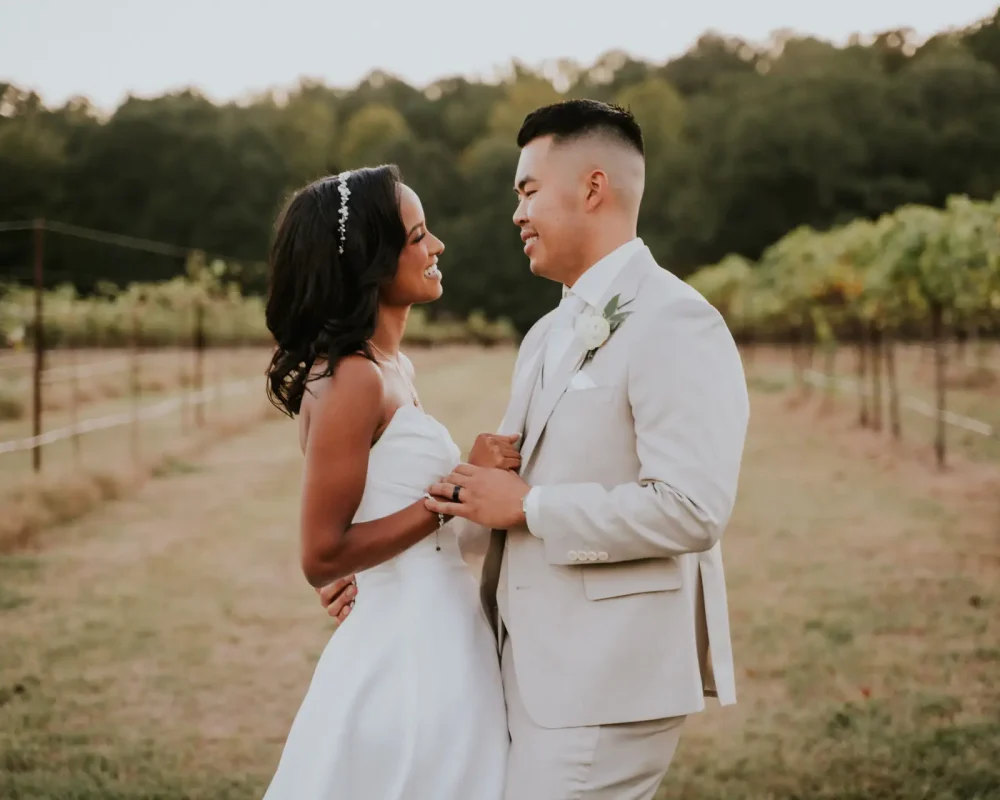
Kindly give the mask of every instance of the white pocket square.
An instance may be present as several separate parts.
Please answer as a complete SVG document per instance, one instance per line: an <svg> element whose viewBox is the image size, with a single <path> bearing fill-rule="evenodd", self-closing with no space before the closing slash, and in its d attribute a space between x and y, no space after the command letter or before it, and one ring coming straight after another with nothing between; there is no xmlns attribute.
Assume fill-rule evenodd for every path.
<svg viewBox="0 0 1000 800"><path fill-rule="evenodd" d="M597 388L597 385L591 377L585 372L576 372L573 376L569 383L568 388L569 391L574 391Z"/></svg>

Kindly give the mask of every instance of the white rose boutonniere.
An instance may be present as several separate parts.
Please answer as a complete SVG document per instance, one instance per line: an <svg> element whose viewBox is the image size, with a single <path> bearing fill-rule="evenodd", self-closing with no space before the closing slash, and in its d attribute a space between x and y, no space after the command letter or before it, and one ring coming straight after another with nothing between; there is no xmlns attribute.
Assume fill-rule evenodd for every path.
<svg viewBox="0 0 1000 800"><path fill-rule="evenodd" d="M590 313L578 315L575 325L575 334L588 351L596 349L603 345L610 336L611 329L609 321L602 316Z"/></svg>
<svg viewBox="0 0 1000 800"><path fill-rule="evenodd" d="M577 338L583 345L587 351L582 363L586 364L606 342L610 337L632 312L621 311L628 303L620 305L620 295L616 295L608 302L602 314L592 313L584 313L579 315L574 322L574 331Z"/></svg>

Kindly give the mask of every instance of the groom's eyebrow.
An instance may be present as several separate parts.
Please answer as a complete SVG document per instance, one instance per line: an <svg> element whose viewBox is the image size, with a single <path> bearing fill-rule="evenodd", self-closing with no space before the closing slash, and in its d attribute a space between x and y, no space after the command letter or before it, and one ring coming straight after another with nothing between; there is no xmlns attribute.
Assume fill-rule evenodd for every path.
<svg viewBox="0 0 1000 800"><path fill-rule="evenodd" d="M537 180L535 178L529 175L522 178L518 183L515 191L519 192L523 191L526 185L531 182L535 182Z"/></svg>

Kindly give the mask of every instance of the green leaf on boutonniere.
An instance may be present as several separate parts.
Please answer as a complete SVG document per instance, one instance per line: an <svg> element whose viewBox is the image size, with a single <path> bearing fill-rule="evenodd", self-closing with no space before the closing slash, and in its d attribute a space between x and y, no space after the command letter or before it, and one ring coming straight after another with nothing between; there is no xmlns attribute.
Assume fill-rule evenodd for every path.
<svg viewBox="0 0 1000 800"><path fill-rule="evenodd" d="M612 331L613 331L623 323L632 312L622 313L620 312L607 318Z"/></svg>
<svg viewBox="0 0 1000 800"><path fill-rule="evenodd" d="M625 303L620 302L621 295L617 294L609 300L604 310L602 315L608 322L611 327L612 331L622 324L624 321L632 312L623 312L623 309L633 301L630 300Z"/></svg>

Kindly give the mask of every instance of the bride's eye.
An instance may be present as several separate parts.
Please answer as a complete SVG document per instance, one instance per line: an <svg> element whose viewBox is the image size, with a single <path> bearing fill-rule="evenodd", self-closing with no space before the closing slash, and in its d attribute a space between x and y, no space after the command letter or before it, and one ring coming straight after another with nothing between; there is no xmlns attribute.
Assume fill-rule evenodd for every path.
<svg viewBox="0 0 1000 800"><path fill-rule="evenodd" d="M426 232L422 233L413 240L414 244L418 243L423 240L426 236Z"/></svg>

